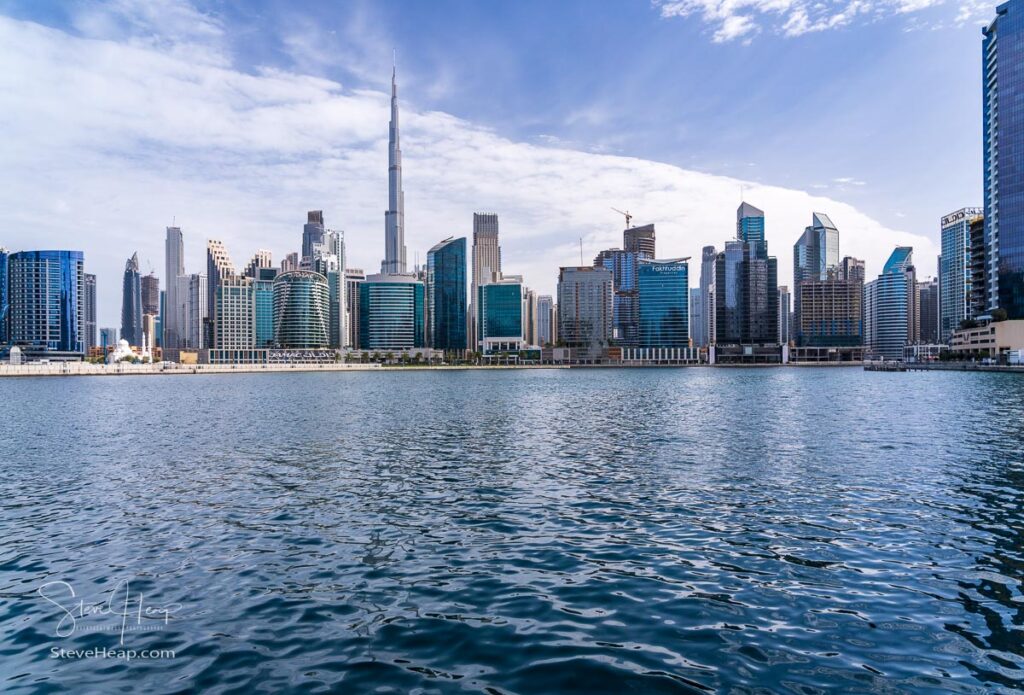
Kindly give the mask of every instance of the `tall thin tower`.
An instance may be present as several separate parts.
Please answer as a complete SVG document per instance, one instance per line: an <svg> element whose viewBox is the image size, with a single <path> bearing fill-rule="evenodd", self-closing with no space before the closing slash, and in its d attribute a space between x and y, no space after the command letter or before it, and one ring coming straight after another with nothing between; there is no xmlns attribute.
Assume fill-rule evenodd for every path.
<svg viewBox="0 0 1024 695"><path fill-rule="evenodd" d="M391 118L389 128L389 207L385 214L385 257L380 270L385 274L394 274L407 273L406 250L404 240L404 193L402 189L401 164L401 153L399 139L399 129L396 70L393 66L391 108Z"/></svg>

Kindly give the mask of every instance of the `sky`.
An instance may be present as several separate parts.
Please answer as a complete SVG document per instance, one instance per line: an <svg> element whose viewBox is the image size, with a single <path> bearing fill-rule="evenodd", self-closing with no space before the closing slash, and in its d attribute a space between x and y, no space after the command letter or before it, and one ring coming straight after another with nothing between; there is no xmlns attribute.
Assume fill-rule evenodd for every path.
<svg viewBox="0 0 1024 695"><path fill-rule="evenodd" d="M0 245L10 249L71 248L85 251L87 272L97 273L99 326L119 326L123 263L137 251L143 271L164 275L164 227L176 223L184 231L187 272L204 272L206 239L222 239L239 268L260 248L272 251L275 264L299 247L307 210L323 209L328 228L345 231L347 265L377 273L383 253L387 182L388 98L392 65L397 55L408 259L424 263L427 249L448 236L472 236L472 212L497 212L500 218L503 268L543 294L555 293L559 266L590 262L601 249L620 246L624 218L611 208L631 211L635 224L656 223L659 257L691 257L691 285L697 285L701 247L732 239L740 197L765 210L769 252L779 258L780 284L792 284L792 247L815 211L827 213L840 229L840 253L865 259L873 277L895 245L913 245L919 276L935 275L940 216L981 202L981 26L994 16L995 2L932 0L524 0L505 2L474 0L310 2L149 0L74 1L0 0Z"/></svg>

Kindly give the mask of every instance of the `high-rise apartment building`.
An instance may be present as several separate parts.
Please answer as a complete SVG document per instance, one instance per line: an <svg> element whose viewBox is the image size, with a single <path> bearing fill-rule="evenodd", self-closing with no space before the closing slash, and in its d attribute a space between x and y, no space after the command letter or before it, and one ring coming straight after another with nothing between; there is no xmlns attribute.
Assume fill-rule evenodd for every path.
<svg viewBox="0 0 1024 695"><path fill-rule="evenodd" d="M157 316L160 312L160 296L159 279L154 272L141 277L141 297L142 311L143 315L150 315Z"/></svg>
<svg viewBox="0 0 1024 695"><path fill-rule="evenodd" d="M715 299L714 294L715 284L715 271L717 260L717 249L713 246L705 246L702 250L701 272L699 281L701 292L701 324L699 332L699 342L695 341L694 346L699 347L705 347L713 342L715 335Z"/></svg>
<svg viewBox="0 0 1024 695"><path fill-rule="evenodd" d="M594 262L595 267L603 267L612 272L614 293L613 300L613 341L620 346L634 347L638 345L639 337L639 304L637 278L640 252L620 249L609 249L599 253Z"/></svg>
<svg viewBox="0 0 1024 695"><path fill-rule="evenodd" d="M498 215L494 213L474 213L473 222L472 270L470 292L470 310L469 331L472 344L476 346L478 342L477 323L477 306L478 288L482 285L500 279L502 274L501 261L501 250L499 240L499 222Z"/></svg>
<svg viewBox="0 0 1024 695"><path fill-rule="evenodd" d="M867 343L874 353L892 360L902 360L905 345L918 342L917 332L919 325L917 316L918 304L916 288L916 275L912 260L912 247L896 247L884 266L882 274L865 286L864 295L864 309Z"/></svg>
<svg viewBox="0 0 1024 695"><path fill-rule="evenodd" d="M437 244L428 251L426 276L427 344L434 349L449 351L463 351L467 349L467 261L466 254L467 241L465 237L447 239Z"/></svg>
<svg viewBox="0 0 1024 695"><path fill-rule="evenodd" d="M953 331L958 329L963 321L973 316L972 300L974 292L974 261L972 254L971 224L976 219L983 216L983 211L979 208L964 208L943 217L940 224L941 236L941 250L939 276L940 316L940 338L944 343L949 340Z"/></svg>
<svg viewBox="0 0 1024 695"><path fill-rule="evenodd" d="M86 273L84 276L85 307L84 308L84 335L85 351L87 355L93 348L97 346L97 312L96 275ZM0 341L1 346L4 341Z"/></svg>
<svg viewBox="0 0 1024 695"><path fill-rule="evenodd" d="M558 339L567 347L578 349L580 358L591 359L599 357L604 347L611 343L613 328L613 273L605 267L562 267L559 274L558 293Z"/></svg>
<svg viewBox="0 0 1024 695"><path fill-rule="evenodd" d="M792 324L791 315L791 295L788 286L779 286L778 289L779 302L778 307L778 341L780 345L788 345L791 339L790 334L790 328Z"/></svg>
<svg viewBox="0 0 1024 695"><path fill-rule="evenodd" d="M350 268L345 270L346 292L346 320L347 340L345 347L355 349L360 346L359 334L360 320L359 322L360 285L366 278L365 272L361 269Z"/></svg>
<svg viewBox="0 0 1024 695"><path fill-rule="evenodd" d="M555 323L554 312L554 303L553 298L549 295L541 295L537 297L537 317L536 344L543 347L549 345L554 344L555 340L553 331Z"/></svg>
<svg viewBox="0 0 1024 695"><path fill-rule="evenodd" d="M168 308L163 324L163 344L165 348L177 348L182 347L181 341L184 328L178 321L180 314L179 308L183 301L178 293L179 283L178 278L185 275L183 239L180 227L167 227L165 241L165 303Z"/></svg>
<svg viewBox="0 0 1024 695"><path fill-rule="evenodd" d="M208 240L207 247L207 308L205 322L205 330L204 347L211 349L222 347L217 343L217 305L218 289L223 281L235 276L235 270L224 244L218 240Z"/></svg>
<svg viewBox="0 0 1024 695"><path fill-rule="evenodd" d="M1024 61L1024 1L1012 0L998 5L995 19L983 31L982 61L983 79L983 160L985 251L987 269L985 288L988 293L987 310L1003 308L1010 319L1024 319L1024 196L1020 192L1024 174L1024 159L1019 155L1024 148L1024 82L1019 75Z"/></svg>
<svg viewBox="0 0 1024 695"><path fill-rule="evenodd" d="M4 347L9 341L9 264L10 252L5 248L0 245L0 348Z"/></svg>
<svg viewBox="0 0 1024 695"><path fill-rule="evenodd" d="M940 333L939 328L940 297L939 282L935 278L917 282L917 309L916 313L918 324L916 331L916 336L919 343L931 345L939 342Z"/></svg>
<svg viewBox="0 0 1024 695"><path fill-rule="evenodd" d="M987 286L988 266L987 262L986 249L984 216L981 215L972 219L969 225L971 292L968 300L970 309L969 313L972 318L981 317L988 314L988 301L989 295ZM942 300L940 287L940 301Z"/></svg>
<svg viewBox="0 0 1024 695"><path fill-rule="evenodd" d="M255 269L253 278L255 309L255 331L257 348L274 348L275 338L274 281L279 273L279 269L272 267L263 267Z"/></svg>
<svg viewBox="0 0 1024 695"><path fill-rule="evenodd" d="M138 346L142 345L143 329L142 322L143 312L142 301L141 278L137 252L126 261L123 279L122 292L121 339L125 340L132 346Z"/></svg>
<svg viewBox="0 0 1024 695"><path fill-rule="evenodd" d="M9 341L20 346L26 356L34 353L51 358L80 357L85 351L85 288L84 257L81 251L45 250L13 253L7 257L8 321Z"/></svg>
<svg viewBox="0 0 1024 695"><path fill-rule="evenodd" d="M690 341L693 346L698 346L702 345L705 339L702 332L705 326L703 312L702 291L699 287L690 289L689 304L689 321Z"/></svg>

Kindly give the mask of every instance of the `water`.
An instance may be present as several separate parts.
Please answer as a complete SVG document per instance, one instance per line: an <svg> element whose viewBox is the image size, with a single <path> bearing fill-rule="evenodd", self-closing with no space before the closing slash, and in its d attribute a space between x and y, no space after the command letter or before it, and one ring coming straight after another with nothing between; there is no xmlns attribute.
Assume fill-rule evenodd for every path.
<svg viewBox="0 0 1024 695"><path fill-rule="evenodd" d="M992 692L1024 687L1024 379L1008 374L866 373L856 369L685 369L300 374L0 380L0 691L9 692L453 692L528 693L795 692ZM52 649L174 650L174 658L54 658ZM58 620L80 600L86 603L70 634L56 635ZM95 612L112 594L115 611L131 617Z"/></svg>

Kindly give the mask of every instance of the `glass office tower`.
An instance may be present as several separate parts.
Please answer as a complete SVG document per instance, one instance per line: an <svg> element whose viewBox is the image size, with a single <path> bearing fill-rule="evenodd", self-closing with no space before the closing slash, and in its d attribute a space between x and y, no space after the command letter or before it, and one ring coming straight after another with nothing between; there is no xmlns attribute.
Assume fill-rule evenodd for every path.
<svg viewBox="0 0 1024 695"><path fill-rule="evenodd" d="M520 282L508 281L481 285L478 289L478 311L477 324L479 328L479 340L478 349L483 353L518 351L524 343L523 328L523 287Z"/></svg>
<svg viewBox="0 0 1024 695"><path fill-rule="evenodd" d="M973 292L971 222L982 215L982 210L977 208L963 208L942 218L941 223L940 289L939 287L940 307L939 325L941 341L948 341L953 331L958 329L962 321L972 316L971 303Z"/></svg>
<svg viewBox="0 0 1024 695"><path fill-rule="evenodd" d="M425 347L425 286L410 275L377 274L368 276L359 286L360 297L359 306L359 347L364 350L402 350Z"/></svg>
<svg viewBox="0 0 1024 695"><path fill-rule="evenodd" d="M7 344L9 339L9 330L8 326L9 316L8 283L9 274L8 270L9 266L9 258L10 254L6 248L0 246L0 348Z"/></svg>
<svg viewBox="0 0 1024 695"><path fill-rule="evenodd" d="M256 348L270 348L274 346L275 335L274 326L274 300L273 285L278 273L278 268L256 268L255 273L255 278L253 282L255 298L255 324Z"/></svg>
<svg viewBox="0 0 1024 695"><path fill-rule="evenodd" d="M983 160L985 247L987 272L988 309L1003 308L1011 319L1024 319L1024 158L1021 154L1024 149L1024 74L1020 68L1024 63L1024 0L1012 0L998 6L996 19L983 31Z"/></svg>
<svg viewBox="0 0 1024 695"><path fill-rule="evenodd" d="M638 267L639 323L639 342L641 348L689 348L689 307L688 262L683 259L668 260L641 260Z"/></svg>
<svg viewBox="0 0 1024 695"><path fill-rule="evenodd" d="M323 349L329 347L330 331L330 293L327 278L318 273L300 270L284 273L276 277L273 284L275 342L280 349Z"/></svg>
<svg viewBox="0 0 1024 695"><path fill-rule="evenodd" d="M427 256L426 297L428 321L427 326L427 342L432 348L448 351L462 351L467 349L467 239L463 237L457 239L449 238L439 243L429 250Z"/></svg>
<svg viewBox="0 0 1024 695"><path fill-rule="evenodd" d="M125 340L132 346L141 346L143 334L142 325L142 318L143 314L142 303L141 277L137 252L126 261L123 278L122 299L121 339Z"/></svg>
<svg viewBox="0 0 1024 695"><path fill-rule="evenodd" d="M8 258L9 322L9 341L32 349L49 352L84 354L85 348L84 324L85 320L84 257L81 251L44 250L13 253Z"/></svg>

